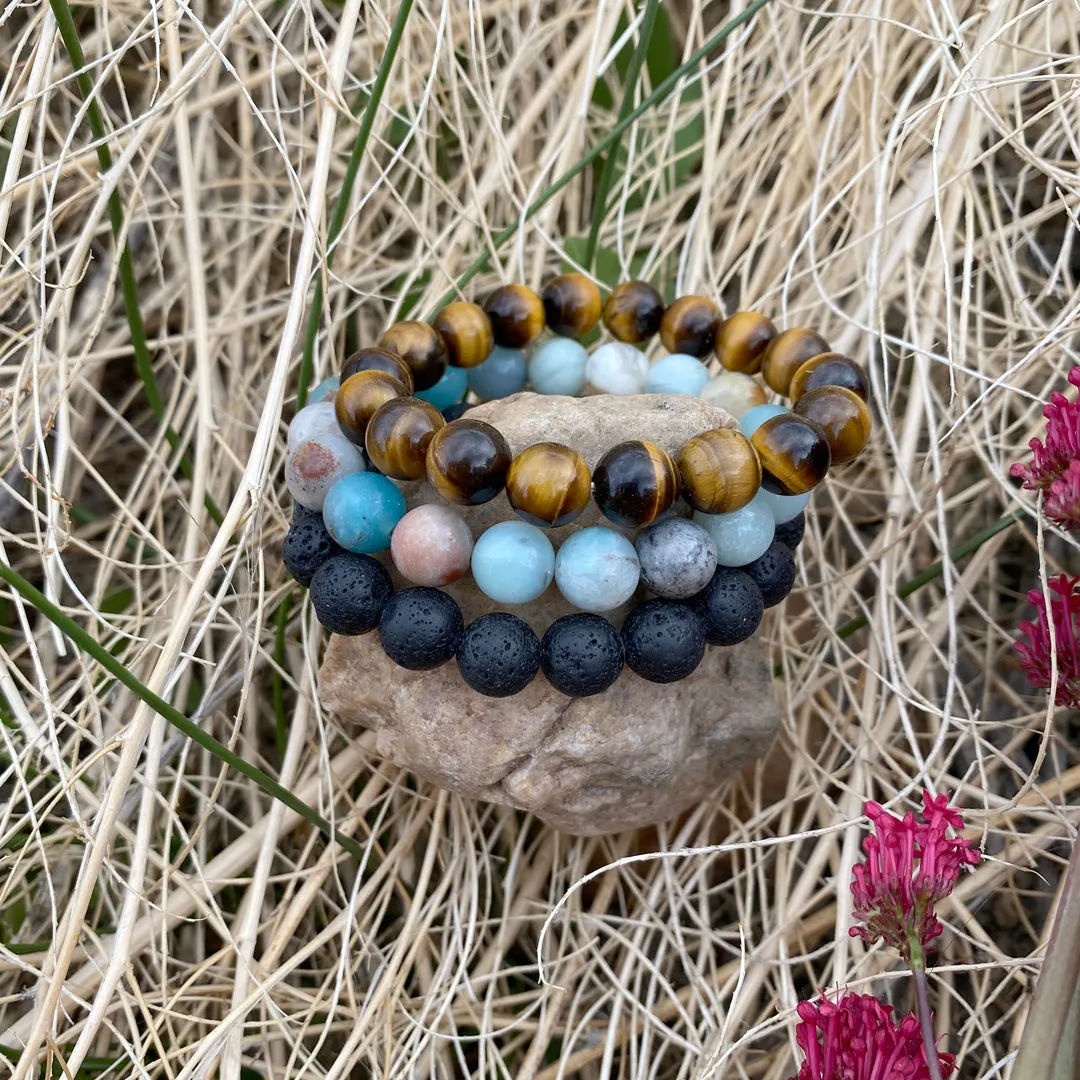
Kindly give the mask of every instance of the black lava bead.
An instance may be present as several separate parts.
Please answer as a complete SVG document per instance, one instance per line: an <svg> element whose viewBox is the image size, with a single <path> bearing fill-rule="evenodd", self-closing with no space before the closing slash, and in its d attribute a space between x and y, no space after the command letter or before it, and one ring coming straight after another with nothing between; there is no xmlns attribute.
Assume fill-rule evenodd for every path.
<svg viewBox="0 0 1080 1080"><path fill-rule="evenodd" d="M438 666L453 657L463 635L463 618L457 603L447 594L435 588L417 587L403 590L393 596L384 608L379 623L379 635L382 646L389 657L400 666L412 670L427 670Z"/></svg>
<svg viewBox="0 0 1080 1080"><path fill-rule="evenodd" d="M699 666L705 651L705 632L702 618L686 605L668 600L657 599L645 602L631 612L623 627L626 666L643 678L656 683L671 683L686 678Z"/></svg>
<svg viewBox="0 0 1080 1080"><path fill-rule="evenodd" d="M540 643L535 633L526 622L511 613L497 612L481 616L472 622L465 631L456 653L458 667L463 680L475 691L489 697L505 697L521 692L533 679L540 667Z"/></svg>
<svg viewBox="0 0 1080 1080"><path fill-rule="evenodd" d="M308 587L320 566L330 558L343 552L330 536L325 527L321 514L305 509L305 516L296 515L283 542L281 556L288 572L301 586Z"/></svg>
<svg viewBox="0 0 1080 1080"><path fill-rule="evenodd" d="M345 552L327 559L316 571L310 583L310 596L319 622L329 631L343 635L357 635L369 632L378 625L381 613L392 595L392 585L386 570L374 559L366 555Z"/></svg>
<svg viewBox="0 0 1080 1080"><path fill-rule="evenodd" d="M765 607L771 607L781 602L789 593L794 583L796 575L796 567L794 557L789 546L775 539L766 552L753 562L740 568L753 579L760 593Z"/></svg>
<svg viewBox="0 0 1080 1080"><path fill-rule="evenodd" d="M753 579L742 570L720 566L708 586L694 597L690 603L703 621L706 641L712 645L730 646L746 640L754 633L760 624L764 609L763 599Z"/></svg>
<svg viewBox="0 0 1080 1080"><path fill-rule="evenodd" d="M550 625L541 642L541 667L549 682L559 691L571 697L585 697L601 693L616 681L623 667L624 648L621 636L606 620L595 614L580 613L563 616Z"/></svg>
<svg viewBox="0 0 1080 1080"><path fill-rule="evenodd" d="M797 516L784 523L777 524L775 528L774 539L784 544L793 551L797 548L804 538L806 522L804 513L800 512Z"/></svg>
<svg viewBox="0 0 1080 1080"><path fill-rule="evenodd" d="M448 406L441 410L443 416L448 423L455 421L463 416L474 407L471 403L460 402Z"/></svg>

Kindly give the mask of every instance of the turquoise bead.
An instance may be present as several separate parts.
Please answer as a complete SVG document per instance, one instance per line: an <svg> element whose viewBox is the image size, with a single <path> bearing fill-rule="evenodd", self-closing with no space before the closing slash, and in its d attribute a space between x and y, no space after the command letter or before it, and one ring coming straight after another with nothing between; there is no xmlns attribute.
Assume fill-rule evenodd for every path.
<svg viewBox="0 0 1080 1080"><path fill-rule="evenodd" d="M469 387L483 401L500 399L519 392L525 388L528 362L522 350L495 345L486 360L480 364L467 370Z"/></svg>
<svg viewBox="0 0 1080 1080"><path fill-rule="evenodd" d="M308 404L313 404L332 396L336 393L340 386L340 376L335 375L322 380L310 393L308 399Z"/></svg>
<svg viewBox="0 0 1080 1080"><path fill-rule="evenodd" d="M472 554L471 567L475 584L486 595L498 603L513 605L528 603L541 595L551 583L555 570L555 553L550 541L540 528L519 521L502 521L488 528L475 543Z"/></svg>
<svg viewBox="0 0 1080 1080"><path fill-rule="evenodd" d="M718 566L739 567L745 566L757 559L767 551L774 538L775 524L771 509L762 497L761 490L745 507L730 513L717 515L695 512L693 520L708 531L716 547Z"/></svg>
<svg viewBox="0 0 1080 1080"><path fill-rule="evenodd" d="M371 472L363 472L347 476L335 484L327 494L323 508L324 524L331 537L346 550L362 554L373 554L388 549L393 529L406 513L405 498L390 478Z"/></svg>
<svg viewBox="0 0 1080 1080"><path fill-rule="evenodd" d="M776 404L763 404L755 407L746 412L739 420L740 432L748 439L766 420L776 416L785 414L791 411L787 407Z"/></svg>
<svg viewBox="0 0 1080 1080"><path fill-rule="evenodd" d="M698 358L682 353L676 353L662 357L651 366L646 377L644 389L646 393L698 395L710 378L707 367Z"/></svg>
<svg viewBox="0 0 1080 1080"><path fill-rule="evenodd" d="M468 389L468 374L466 369L449 365L437 382L428 389L414 392L413 396L429 403L440 410L460 402L464 397Z"/></svg>
<svg viewBox="0 0 1080 1080"><path fill-rule="evenodd" d="M775 524L783 524L797 517L805 508L810 500L811 492L793 496L786 496L777 494L762 488L759 493L761 497L771 510Z"/></svg>
<svg viewBox="0 0 1080 1080"><path fill-rule="evenodd" d="M528 378L533 390L540 394L578 396L585 388L585 368L589 353L578 341L564 337L553 337L534 350L528 366Z"/></svg>
<svg viewBox="0 0 1080 1080"><path fill-rule="evenodd" d="M562 545L555 562L555 577L558 588L567 601L583 611L598 613L614 610L632 597L637 588L640 575L640 565L634 546L625 536L611 529L593 526L585 528L569 537Z"/></svg>

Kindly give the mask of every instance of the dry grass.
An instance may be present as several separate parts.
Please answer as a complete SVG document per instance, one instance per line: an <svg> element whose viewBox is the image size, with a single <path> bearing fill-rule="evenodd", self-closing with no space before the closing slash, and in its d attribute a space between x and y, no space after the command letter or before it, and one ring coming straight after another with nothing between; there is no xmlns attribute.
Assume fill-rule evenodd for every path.
<svg viewBox="0 0 1080 1080"><path fill-rule="evenodd" d="M522 816L424 788L339 733L312 693L322 639L306 607L289 621L283 667L287 739L278 747L273 696L275 611L291 588L275 554L289 511L279 472L308 303L323 257L324 205L336 194L357 124L349 109L372 78L397 7L384 0L194 4L115 1L76 9L117 168L101 179L69 64L45 4L0 7L0 321L1 557L44 587L145 682L334 818L369 854L360 866L158 719L9 592L1 599L0 1044L35 1047L73 1075L272 1077L785 1077L794 1071L792 1006L816 985L872 986L909 1005L893 956L850 941L847 885L864 797L906 807L923 784L958 792L992 857L957 890L932 987L965 1078L1008 1074L1080 802L1076 721L1026 694L1010 651L1024 591L1076 554L1030 517L905 601L897 585L1009 509L1025 504L1005 473L1040 423L1040 403L1075 361L1079 20L1071 1L851 0L825 12L773 0L679 100L671 99L636 125L601 243L672 290L701 290L793 325L810 323L871 368L879 433L865 461L834 476L817 497L796 596L766 625L786 720L774 760L656 834L573 841ZM505 224L610 128L622 90L610 47L626 3L420 2L411 16L329 280L317 375L335 370L353 336L368 340L410 299L427 309ZM136 379L105 203L114 183L125 204L142 305L167 416L195 466L187 481ZM496 255L497 278L538 283L559 264L565 238L589 232L589 174L569 186ZM688 56L729 10L680 0L666 6L677 49ZM547 986L538 982L537 935L565 896L544 943ZM649 851L670 856L627 863L574 887L588 871ZM830 629L862 612L870 627L845 641ZM227 512L220 531L203 509L206 492ZM704 137L675 138L693 118Z"/></svg>

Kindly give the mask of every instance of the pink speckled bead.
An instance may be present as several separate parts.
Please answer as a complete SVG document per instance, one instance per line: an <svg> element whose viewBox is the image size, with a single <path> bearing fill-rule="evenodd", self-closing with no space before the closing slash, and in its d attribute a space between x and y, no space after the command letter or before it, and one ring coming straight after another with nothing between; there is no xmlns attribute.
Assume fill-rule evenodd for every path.
<svg viewBox="0 0 1080 1080"><path fill-rule="evenodd" d="M396 569L409 581L419 586L438 587L446 585L461 578L469 569L473 545L472 533L464 518L456 511L444 505L430 504L417 507L407 513L395 526L391 539L391 556Z"/></svg>

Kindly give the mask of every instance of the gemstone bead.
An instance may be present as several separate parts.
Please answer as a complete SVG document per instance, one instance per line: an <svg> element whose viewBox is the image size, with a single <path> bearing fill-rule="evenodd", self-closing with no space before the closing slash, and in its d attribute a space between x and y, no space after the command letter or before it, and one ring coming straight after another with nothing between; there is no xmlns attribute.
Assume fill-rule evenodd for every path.
<svg viewBox="0 0 1080 1080"><path fill-rule="evenodd" d="M745 413L739 420L739 425L741 433L748 438L767 420L773 417L787 414L791 411L787 407L778 404L768 403L754 408Z"/></svg>
<svg viewBox="0 0 1080 1080"><path fill-rule="evenodd" d="M713 350L721 317L718 306L706 297L690 295L676 299L663 313L660 329L661 340L665 348L672 354L687 354L701 358Z"/></svg>
<svg viewBox="0 0 1080 1080"><path fill-rule="evenodd" d="M839 386L854 392L865 401L869 401L870 391L869 382L865 371L851 359L840 354L827 352L811 358L803 363L795 372L792 378L789 395L792 400L796 401L809 391L826 386Z"/></svg>
<svg viewBox="0 0 1080 1080"><path fill-rule="evenodd" d="M414 391L414 380L412 370L402 357L386 348L377 346L367 346L352 354L342 368L341 377L342 383L355 374L362 371L380 371L393 376L406 385L410 393ZM412 324L398 324L407 327Z"/></svg>
<svg viewBox="0 0 1080 1080"><path fill-rule="evenodd" d="M793 414L817 424L825 434L833 464L843 464L857 457L865 447L871 434L872 422L866 402L854 392L839 386L824 386L805 392L794 405Z"/></svg>
<svg viewBox="0 0 1080 1080"><path fill-rule="evenodd" d="M623 636L626 666L643 678L656 683L667 684L686 678L695 671L703 659L706 641L703 619L687 605L668 600L658 599L645 602L630 613L623 627Z"/></svg>
<svg viewBox="0 0 1080 1080"><path fill-rule="evenodd" d="M591 495L591 481L588 467L580 455L568 447L554 442L542 442L530 446L514 457L507 476L506 489L509 502L519 516L531 524L543 527L558 527L574 521L587 506Z"/></svg>
<svg viewBox="0 0 1080 1080"><path fill-rule="evenodd" d="M355 373L345 380L335 398L335 414L341 430L352 442L362 445L365 440L365 431L372 417L386 403L398 398L407 398L409 393L407 385L395 377L381 370L367 370Z"/></svg>
<svg viewBox="0 0 1080 1080"><path fill-rule="evenodd" d="M648 361L644 354L632 345L620 342L609 342L597 347L588 357L585 369L586 383L598 392L623 395L638 394L643 391L649 367Z"/></svg>
<svg viewBox="0 0 1080 1080"><path fill-rule="evenodd" d="M309 587L316 570L328 559L342 552L327 532L320 514L306 511L303 517L297 515L290 527L282 544L282 560L290 575L302 586Z"/></svg>
<svg viewBox="0 0 1080 1080"><path fill-rule="evenodd" d="M449 366L435 385L425 390L414 392L416 397L431 404L441 411L445 410L461 402L468 390L468 372L462 368Z"/></svg>
<svg viewBox="0 0 1080 1080"><path fill-rule="evenodd" d="M784 522L777 524L775 532L775 540L786 545L793 553L801 543L804 537L806 521L804 513L800 512L795 516Z"/></svg>
<svg viewBox="0 0 1080 1080"><path fill-rule="evenodd" d="M488 528L475 543L472 555L472 573L476 586L496 603L516 605L530 602L544 593L554 577L556 557L551 542L540 529L521 521L502 521Z"/></svg>
<svg viewBox="0 0 1080 1080"><path fill-rule="evenodd" d="M621 342L640 343L652 338L660 328L664 312L663 299L657 290L644 281L630 281L616 286L609 294L603 306L603 321L609 332Z"/></svg>
<svg viewBox="0 0 1080 1080"><path fill-rule="evenodd" d="M307 400L307 404L314 404L329 399L331 402L340 384L340 377L335 375L326 378L319 382L311 391Z"/></svg>
<svg viewBox="0 0 1080 1080"><path fill-rule="evenodd" d="M535 339L545 327L545 310L541 297L525 285L511 284L496 289L488 298L484 306L490 324L495 345L513 349L523 348Z"/></svg>
<svg viewBox="0 0 1080 1080"><path fill-rule="evenodd" d="M699 525L684 518L673 517L657 523L642 531L634 545L640 565L641 582L660 597L667 599L686 599L696 594L708 584L716 568L716 549L710 534Z"/></svg>
<svg viewBox="0 0 1080 1080"><path fill-rule="evenodd" d="M325 399L319 402L309 403L296 413L289 425L287 436L287 451L293 451L300 443L312 440L318 440L325 435L343 436L337 420L333 400Z"/></svg>
<svg viewBox="0 0 1080 1080"><path fill-rule="evenodd" d="M392 585L388 574L382 565L368 555L349 553L343 553L326 560L316 572L311 582L310 595L315 613L321 625L330 632L342 635L358 635L368 633L377 626L382 611L392 595Z"/></svg>
<svg viewBox="0 0 1080 1080"><path fill-rule="evenodd" d="M554 278L543 291L542 300L548 328L555 334L570 338L579 338L593 330L600 320L602 309L601 293L596 283L582 273L570 272Z"/></svg>
<svg viewBox="0 0 1080 1080"><path fill-rule="evenodd" d="M413 391L429 389L437 383L446 369L449 357L448 344L435 327L420 321L410 320L394 324L383 334L378 343L380 347L402 358L413 375Z"/></svg>
<svg viewBox="0 0 1080 1080"><path fill-rule="evenodd" d="M718 566L741 567L751 562L766 551L774 538L775 523L768 507L758 494L749 504L731 513L712 515L695 512L693 520L708 531L715 545Z"/></svg>
<svg viewBox="0 0 1080 1080"><path fill-rule="evenodd" d="M322 510L329 491L342 479L354 474L363 474L365 467L363 457L359 449L339 433L322 435L318 438L304 441L288 454L285 466L285 480L289 491L295 501L312 510Z"/></svg>
<svg viewBox="0 0 1080 1080"><path fill-rule="evenodd" d="M784 524L802 513L812 497L810 492L799 495L791 496L780 495L762 488L758 495L769 508L777 525Z"/></svg>
<svg viewBox="0 0 1080 1080"><path fill-rule="evenodd" d="M635 549L628 539L614 530L595 526L581 529L563 542L555 561L555 579L560 592L567 601L581 610L596 613L614 610L632 597L639 583L640 567Z"/></svg>
<svg viewBox="0 0 1080 1080"><path fill-rule="evenodd" d="M677 456L683 495L695 510L713 514L730 513L749 503L761 485L761 466L756 452L748 439L739 432L726 429L712 429L693 437L684 444Z"/></svg>
<svg viewBox="0 0 1080 1080"><path fill-rule="evenodd" d="M708 404L725 410L737 420L752 409L766 402L766 395L762 386L750 376L736 372L724 371L709 380L700 392L699 397Z"/></svg>
<svg viewBox="0 0 1080 1080"><path fill-rule="evenodd" d="M796 564L790 548L775 538L769 548L755 560L741 569L755 581L766 608L774 606L782 601L790 592L796 577Z"/></svg>
<svg viewBox="0 0 1080 1080"><path fill-rule="evenodd" d="M405 579L416 585L431 587L445 586L463 577L469 570L474 543L471 529L459 512L443 505L425 504L410 510L397 524L391 536L390 551L394 566Z"/></svg>
<svg viewBox="0 0 1080 1080"><path fill-rule="evenodd" d="M519 349L496 345L483 363L471 368L467 372L469 387L483 401L500 399L522 391L526 385L527 361L525 354Z"/></svg>
<svg viewBox="0 0 1080 1080"><path fill-rule="evenodd" d="M456 653L458 668L463 680L475 691L489 697L507 697L518 693L530 684L540 668L540 642L531 627L517 616L503 611L481 615L466 628Z"/></svg>
<svg viewBox="0 0 1080 1080"><path fill-rule="evenodd" d="M364 472L347 476L337 482L327 495L323 509L325 525L332 538L343 548L356 553L371 554L386 550L389 546L393 529L407 511L403 494L391 480L376 473Z"/></svg>
<svg viewBox="0 0 1080 1080"><path fill-rule="evenodd" d="M761 371L765 383L778 394L788 396L792 379L797 369L808 359L829 351L828 343L814 331L803 328L796 328L779 333L768 345L763 355Z"/></svg>
<svg viewBox="0 0 1080 1080"><path fill-rule="evenodd" d="M450 363L455 366L470 368L482 363L490 355L494 342L492 327L487 315L482 308L472 302L456 301L441 310L434 320L434 325L446 342Z"/></svg>
<svg viewBox="0 0 1080 1080"><path fill-rule="evenodd" d="M709 372L703 363L695 357L684 353L675 353L658 359L648 370L644 387L645 393L698 395L709 380Z"/></svg>
<svg viewBox="0 0 1080 1080"><path fill-rule="evenodd" d="M763 599L754 581L742 570L719 566L710 584L690 602L703 621L705 637L709 644L719 646L732 646L750 638L760 625L764 609Z"/></svg>
<svg viewBox="0 0 1080 1080"><path fill-rule="evenodd" d="M593 472L594 498L603 515L618 525L628 527L648 525L669 510L679 492L679 478L676 466L667 452L655 444L641 441L629 441L614 446L603 455Z"/></svg>
<svg viewBox="0 0 1080 1080"><path fill-rule="evenodd" d="M417 398L404 397L393 400L382 406L369 421L365 438L365 446L375 468L385 475L400 480L415 480L425 475L427 449L437 432L447 425L438 408Z"/></svg>
<svg viewBox="0 0 1080 1080"><path fill-rule="evenodd" d="M732 315L720 325L716 338L715 353L722 366L730 372L752 375L760 370L764 353L769 344L778 334L774 324L762 314L751 311L742 311Z"/></svg>
<svg viewBox="0 0 1080 1080"><path fill-rule="evenodd" d="M511 461L510 449L503 436L491 425L465 417L447 425L436 433L428 448L426 467L428 480L439 495L448 502L463 505L477 505L491 500L504 488Z"/></svg>
<svg viewBox="0 0 1080 1080"><path fill-rule="evenodd" d="M828 441L822 429L812 422L794 414L785 414L765 421L754 433L751 440L761 462L764 486L780 495L800 495L812 490L826 475L831 459Z"/></svg>
<svg viewBox="0 0 1080 1080"><path fill-rule="evenodd" d="M532 354L528 367L528 380L535 392L547 395L579 396L585 387L588 352L582 345L568 337L554 337L539 345Z"/></svg>
<svg viewBox="0 0 1080 1080"><path fill-rule="evenodd" d="M541 640L541 668L549 682L556 690L571 697L586 697L602 693L615 683L622 671L624 660L624 648L621 635L602 617L590 614L572 614L561 617L551 624Z"/></svg>
<svg viewBox="0 0 1080 1080"><path fill-rule="evenodd" d="M463 619L457 603L447 593L434 589L417 587L404 590L394 595L383 608L378 625L380 643L390 659L400 666L410 670L431 670L454 656L464 631Z"/></svg>

